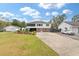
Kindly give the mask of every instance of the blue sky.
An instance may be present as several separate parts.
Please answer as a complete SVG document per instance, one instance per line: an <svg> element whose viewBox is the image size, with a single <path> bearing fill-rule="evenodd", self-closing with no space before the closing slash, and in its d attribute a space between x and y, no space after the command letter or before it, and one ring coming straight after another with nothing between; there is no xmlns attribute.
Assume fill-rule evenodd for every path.
<svg viewBox="0 0 79 59"><path fill-rule="evenodd" d="M21 21L26 21L26 22L40 19L45 21L49 21L53 16L57 16L57 15L65 13L67 16L67 20L69 20L70 21L73 15L79 14L79 4L77 3L66 3L68 4L64 3L60 4L62 3L3 3L1 4L0 2L0 16L3 17L4 17L10 20L11 21L13 19L17 19Z"/></svg>

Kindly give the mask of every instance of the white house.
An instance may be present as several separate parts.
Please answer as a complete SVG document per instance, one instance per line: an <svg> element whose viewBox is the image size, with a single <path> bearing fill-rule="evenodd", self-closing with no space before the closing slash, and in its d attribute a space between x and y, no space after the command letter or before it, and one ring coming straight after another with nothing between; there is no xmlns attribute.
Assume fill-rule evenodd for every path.
<svg viewBox="0 0 79 59"><path fill-rule="evenodd" d="M6 26L8 27L4 27L5 32L6 31L15 32L20 29L20 27L14 26Z"/></svg>
<svg viewBox="0 0 79 59"><path fill-rule="evenodd" d="M39 20L38 21L34 21L27 23L27 27L26 27L29 31L33 31L42 32L40 31L46 32L50 31L51 24L48 22L43 21Z"/></svg>
<svg viewBox="0 0 79 59"><path fill-rule="evenodd" d="M75 23L65 21L63 22L59 25L58 29L61 29L61 32L69 32L69 31L74 33L75 34L79 34L79 22L75 22Z"/></svg>

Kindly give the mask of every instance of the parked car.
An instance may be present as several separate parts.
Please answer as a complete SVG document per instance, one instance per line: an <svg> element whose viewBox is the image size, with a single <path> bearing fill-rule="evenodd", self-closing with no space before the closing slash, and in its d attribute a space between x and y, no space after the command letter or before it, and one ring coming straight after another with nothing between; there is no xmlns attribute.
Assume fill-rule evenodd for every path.
<svg viewBox="0 0 79 59"><path fill-rule="evenodd" d="M62 34L73 35L75 34L71 31L62 31Z"/></svg>

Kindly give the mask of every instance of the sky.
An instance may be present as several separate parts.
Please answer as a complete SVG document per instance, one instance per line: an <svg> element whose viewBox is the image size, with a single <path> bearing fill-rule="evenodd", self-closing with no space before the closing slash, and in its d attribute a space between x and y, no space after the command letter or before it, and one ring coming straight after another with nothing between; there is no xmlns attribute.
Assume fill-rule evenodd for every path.
<svg viewBox="0 0 79 59"><path fill-rule="evenodd" d="M12 19L18 19L18 20L27 22L37 20L42 20L47 21L51 20L53 16L56 16L60 14L64 14L62 13L66 14L67 18L67 19L65 20L70 21L73 16L77 14L79 14L79 3L0 3L0 17L2 17L8 19L10 20L8 21L12 21Z"/></svg>

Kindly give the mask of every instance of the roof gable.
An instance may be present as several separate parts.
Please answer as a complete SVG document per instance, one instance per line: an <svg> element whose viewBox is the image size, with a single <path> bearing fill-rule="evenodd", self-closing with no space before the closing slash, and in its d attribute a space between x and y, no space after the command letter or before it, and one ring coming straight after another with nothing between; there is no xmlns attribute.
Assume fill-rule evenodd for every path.
<svg viewBox="0 0 79 59"><path fill-rule="evenodd" d="M11 27L16 28L21 28L17 26L7 26L4 28L13 28Z"/></svg>
<svg viewBox="0 0 79 59"><path fill-rule="evenodd" d="M79 22L74 22L74 23L66 21L63 23L66 23L73 26L79 26Z"/></svg>
<svg viewBox="0 0 79 59"><path fill-rule="evenodd" d="M72 25L72 22L68 22L67 21L63 22L66 23L70 25Z"/></svg>
<svg viewBox="0 0 79 59"><path fill-rule="evenodd" d="M44 24L48 24L48 22L42 21L33 21L28 23L34 24L43 23Z"/></svg>
<svg viewBox="0 0 79 59"><path fill-rule="evenodd" d="M79 26L79 22L74 22L76 23L72 23L73 26Z"/></svg>

